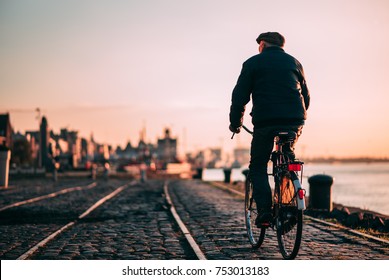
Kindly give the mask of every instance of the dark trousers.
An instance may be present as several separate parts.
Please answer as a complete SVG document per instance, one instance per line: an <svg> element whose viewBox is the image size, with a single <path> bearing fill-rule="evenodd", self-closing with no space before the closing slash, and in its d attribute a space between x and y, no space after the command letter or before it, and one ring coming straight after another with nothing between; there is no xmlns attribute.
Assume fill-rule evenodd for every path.
<svg viewBox="0 0 389 280"><path fill-rule="evenodd" d="M275 126L262 127L258 128L254 127L254 132L251 147L251 159L249 168L250 170L250 177L253 184L253 196L257 204L258 210L265 211L270 211L272 204L272 194L270 184L269 184L267 167L274 144L274 138L277 132L284 131L293 131L297 133L297 138L295 142L288 146L284 146L284 151L294 156L294 146L302 132L303 125L279 125Z"/></svg>

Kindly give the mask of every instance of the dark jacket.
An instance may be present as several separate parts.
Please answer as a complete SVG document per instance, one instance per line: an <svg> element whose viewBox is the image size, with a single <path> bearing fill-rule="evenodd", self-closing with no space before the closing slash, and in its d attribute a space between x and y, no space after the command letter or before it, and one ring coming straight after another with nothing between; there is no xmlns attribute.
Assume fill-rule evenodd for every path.
<svg viewBox="0 0 389 280"><path fill-rule="evenodd" d="M272 46L265 49L259 54L252 57L243 63L242 70L232 94L232 101L230 111L230 122L232 126L236 128L242 125L245 107L252 97L253 107L251 114L254 127L259 127L273 125L303 125L306 118L306 110L308 109L310 101L310 95L306 83L302 65L295 58L288 54L281 48Z"/></svg>

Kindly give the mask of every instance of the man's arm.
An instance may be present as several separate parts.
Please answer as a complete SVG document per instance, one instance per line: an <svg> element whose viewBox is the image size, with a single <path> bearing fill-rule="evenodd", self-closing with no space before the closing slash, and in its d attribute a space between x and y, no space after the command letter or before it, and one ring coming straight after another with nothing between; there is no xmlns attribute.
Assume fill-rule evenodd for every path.
<svg viewBox="0 0 389 280"><path fill-rule="evenodd" d="M234 128L238 128L242 125L245 108L246 104L250 101L250 95L252 91L252 76L251 71L249 67L246 62L243 65L242 70L239 77L236 85L233 90L231 104L229 117L230 121L230 125Z"/></svg>
<svg viewBox="0 0 389 280"><path fill-rule="evenodd" d="M305 79L304 78L302 85L302 93L304 100L305 108L307 111L310 104L310 95L308 87L307 87Z"/></svg>
<svg viewBox="0 0 389 280"><path fill-rule="evenodd" d="M300 75L301 73L300 82L299 80L301 87L301 93L304 99L305 109L308 110L310 103L310 93L306 83L304 72L302 65L300 63Z"/></svg>

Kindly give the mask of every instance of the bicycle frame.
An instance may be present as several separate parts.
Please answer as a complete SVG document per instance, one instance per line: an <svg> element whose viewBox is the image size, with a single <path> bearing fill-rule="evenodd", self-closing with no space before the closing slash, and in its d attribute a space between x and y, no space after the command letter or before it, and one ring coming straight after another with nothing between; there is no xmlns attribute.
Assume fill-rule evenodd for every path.
<svg viewBox="0 0 389 280"><path fill-rule="evenodd" d="M289 172L293 185L295 189L295 194L297 197L298 210L305 210L306 208L305 199L305 195L306 191L302 188L303 168L303 162L299 161L289 161L289 160L282 150L283 146L292 141L287 141L283 142L280 137L276 136L275 139L275 148L271 155L271 160L273 164L273 173L271 174L274 178L274 180L283 172ZM242 125L242 128L248 132L249 134L253 135L254 132L247 128L246 126ZM300 181L297 172L301 172L300 177ZM234 137L234 133L231 139Z"/></svg>
<svg viewBox="0 0 389 280"><path fill-rule="evenodd" d="M283 148L286 144L290 144L294 142L296 138L295 133L290 131L275 133L275 148L271 154L270 160L273 162L272 174L267 174L273 176L275 184L273 199L273 207L272 220L269 224L263 223L257 226L256 219L261 211L257 211L255 202L252 195L253 188L249 174L246 175L245 192L245 222L249 240L253 248L259 248L264 240L266 229L270 227L277 231L277 239L280 251L284 259L294 259L297 255L300 247L303 227L303 211L305 208L305 192L299 179L299 172L301 172L301 179L303 170L303 162L294 160L294 154L291 158L290 149L284 154ZM241 127L252 135L254 133L244 126Z"/></svg>

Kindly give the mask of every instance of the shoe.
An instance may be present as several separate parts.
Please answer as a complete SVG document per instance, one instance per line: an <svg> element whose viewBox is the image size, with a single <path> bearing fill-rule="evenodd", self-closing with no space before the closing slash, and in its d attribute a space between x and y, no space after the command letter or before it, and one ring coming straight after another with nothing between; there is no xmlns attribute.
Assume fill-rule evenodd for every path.
<svg viewBox="0 0 389 280"><path fill-rule="evenodd" d="M270 226L273 219L273 217L271 213L269 212L265 212L261 211L259 215L257 217L255 223L257 227L261 228L265 227L269 227Z"/></svg>

